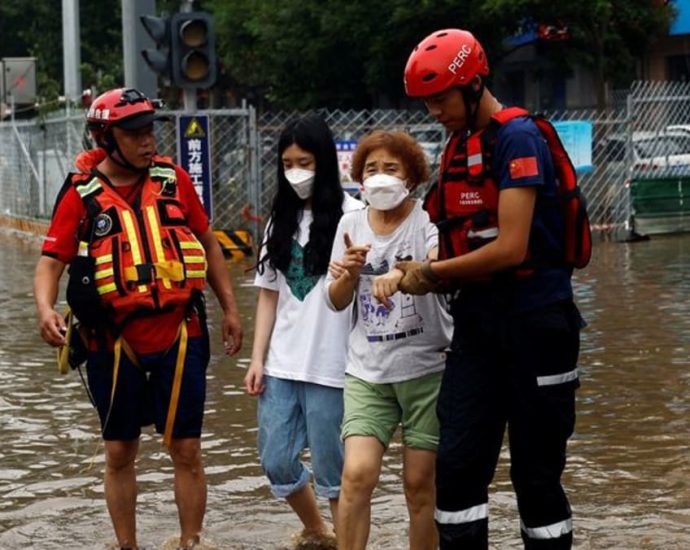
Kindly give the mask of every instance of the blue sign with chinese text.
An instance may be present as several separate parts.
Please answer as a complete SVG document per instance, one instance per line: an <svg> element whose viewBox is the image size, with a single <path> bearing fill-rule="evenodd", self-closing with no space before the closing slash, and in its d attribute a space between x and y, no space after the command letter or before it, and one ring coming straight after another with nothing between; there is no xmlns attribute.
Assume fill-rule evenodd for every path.
<svg viewBox="0 0 690 550"><path fill-rule="evenodd" d="M213 212L211 187L212 182L211 175L211 160L209 125L209 117L205 115L193 114L195 115L179 115L177 119L177 139L178 149L177 153L178 163L190 176L196 191L211 221Z"/></svg>
<svg viewBox="0 0 690 550"><path fill-rule="evenodd" d="M551 121L558 134L575 168L578 173L593 171L592 158L592 125L591 121Z"/></svg>
<svg viewBox="0 0 690 550"><path fill-rule="evenodd" d="M339 167L340 179L344 190L352 194L359 192L359 183L353 181L350 175L352 158L358 142L354 140L347 140L343 141L335 141Z"/></svg>

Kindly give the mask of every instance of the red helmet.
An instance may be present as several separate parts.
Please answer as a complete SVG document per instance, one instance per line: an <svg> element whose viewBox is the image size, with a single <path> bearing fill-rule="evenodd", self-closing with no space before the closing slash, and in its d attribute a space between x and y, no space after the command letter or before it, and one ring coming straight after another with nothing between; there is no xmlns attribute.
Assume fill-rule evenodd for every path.
<svg viewBox="0 0 690 550"><path fill-rule="evenodd" d="M87 113L87 126L97 144L103 146L105 134L114 126L130 129L137 129L152 123L156 118L154 103L141 92L135 89L118 88L105 92L93 100Z"/></svg>
<svg viewBox="0 0 690 550"><path fill-rule="evenodd" d="M476 75L488 76L489 72L488 62L482 46L470 32L459 29L445 29L433 33L421 41L411 54L405 67L404 78L405 89L408 96L413 97L422 97L436 94L455 86L467 86Z"/></svg>

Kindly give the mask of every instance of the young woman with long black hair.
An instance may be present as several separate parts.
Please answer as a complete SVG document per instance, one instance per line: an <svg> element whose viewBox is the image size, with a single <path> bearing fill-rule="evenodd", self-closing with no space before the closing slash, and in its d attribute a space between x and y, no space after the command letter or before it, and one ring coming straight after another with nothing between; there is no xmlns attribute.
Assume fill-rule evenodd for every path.
<svg viewBox="0 0 690 550"><path fill-rule="evenodd" d="M344 193L340 181L336 149L331 131L321 117L312 114L301 117L287 125L279 138L277 175L278 187L263 243L260 249L255 284L260 288L255 320L255 328L251 362L244 380L246 392L258 397L258 447L262 466L270 482L274 496L286 499L303 523L305 537L332 536L318 509L315 494L328 498L334 523L336 517L343 457L340 429L343 410L342 394L350 320L348 312L331 312L324 299L324 283L336 229L343 213L363 207L361 203ZM305 448L309 448L314 478L314 490L310 484L310 472L300 458Z"/></svg>

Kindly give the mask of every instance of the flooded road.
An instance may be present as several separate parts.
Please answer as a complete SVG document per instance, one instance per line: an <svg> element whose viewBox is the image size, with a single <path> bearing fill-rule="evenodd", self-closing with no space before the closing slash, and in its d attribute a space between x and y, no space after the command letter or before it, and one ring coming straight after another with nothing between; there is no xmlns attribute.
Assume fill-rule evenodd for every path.
<svg viewBox="0 0 690 550"><path fill-rule="evenodd" d="M577 424L564 480L573 505L576 548L655 549L690 549L690 236L660 238L632 244L600 243L591 265L576 277L577 300L589 325L583 334ZM87 399L77 372L58 375L54 350L43 344L36 330L30 281L38 252L37 242L0 234L0 288L3 297L0 318L0 549L33 548L48 550L61 548L104 549L115 541L103 498L102 477L103 460L96 415ZM247 336L239 359L222 356L218 333L219 311L213 299L209 298L213 350L203 444L209 487L205 537L208 548L270 550L289 545L291 535L298 530L298 522L285 503L272 499L258 463L255 448L255 401L243 393L242 380L251 350L252 317L256 294L245 264L230 264ZM148 548L173 548L178 526L172 496L172 466L158 438L149 430L143 438L138 467L140 486L138 513L139 541ZM400 449L396 444L386 456L381 482L374 495L370 549L406 549L406 513L401 486ZM521 548L516 506L507 473L507 453L504 449L490 500L492 549Z"/></svg>

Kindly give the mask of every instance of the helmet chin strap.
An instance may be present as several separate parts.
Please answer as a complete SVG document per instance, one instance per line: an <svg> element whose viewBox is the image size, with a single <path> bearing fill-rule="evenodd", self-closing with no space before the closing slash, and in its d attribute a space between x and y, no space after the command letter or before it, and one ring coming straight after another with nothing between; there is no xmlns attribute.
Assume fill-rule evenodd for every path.
<svg viewBox="0 0 690 550"><path fill-rule="evenodd" d="M477 120L481 97L482 97L485 87L483 79L481 79L479 88L475 90L471 84L460 87L467 116L467 126L470 131L474 131L477 130Z"/></svg>
<svg viewBox="0 0 690 550"><path fill-rule="evenodd" d="M104 138L104 149L109 158L117 165L133 173L140 174L147 172L149 168L148 167L142 168L136 166L129 162L124 155L111 132L107 132ZM117 153L118 159L114 153Z"/></svg>

